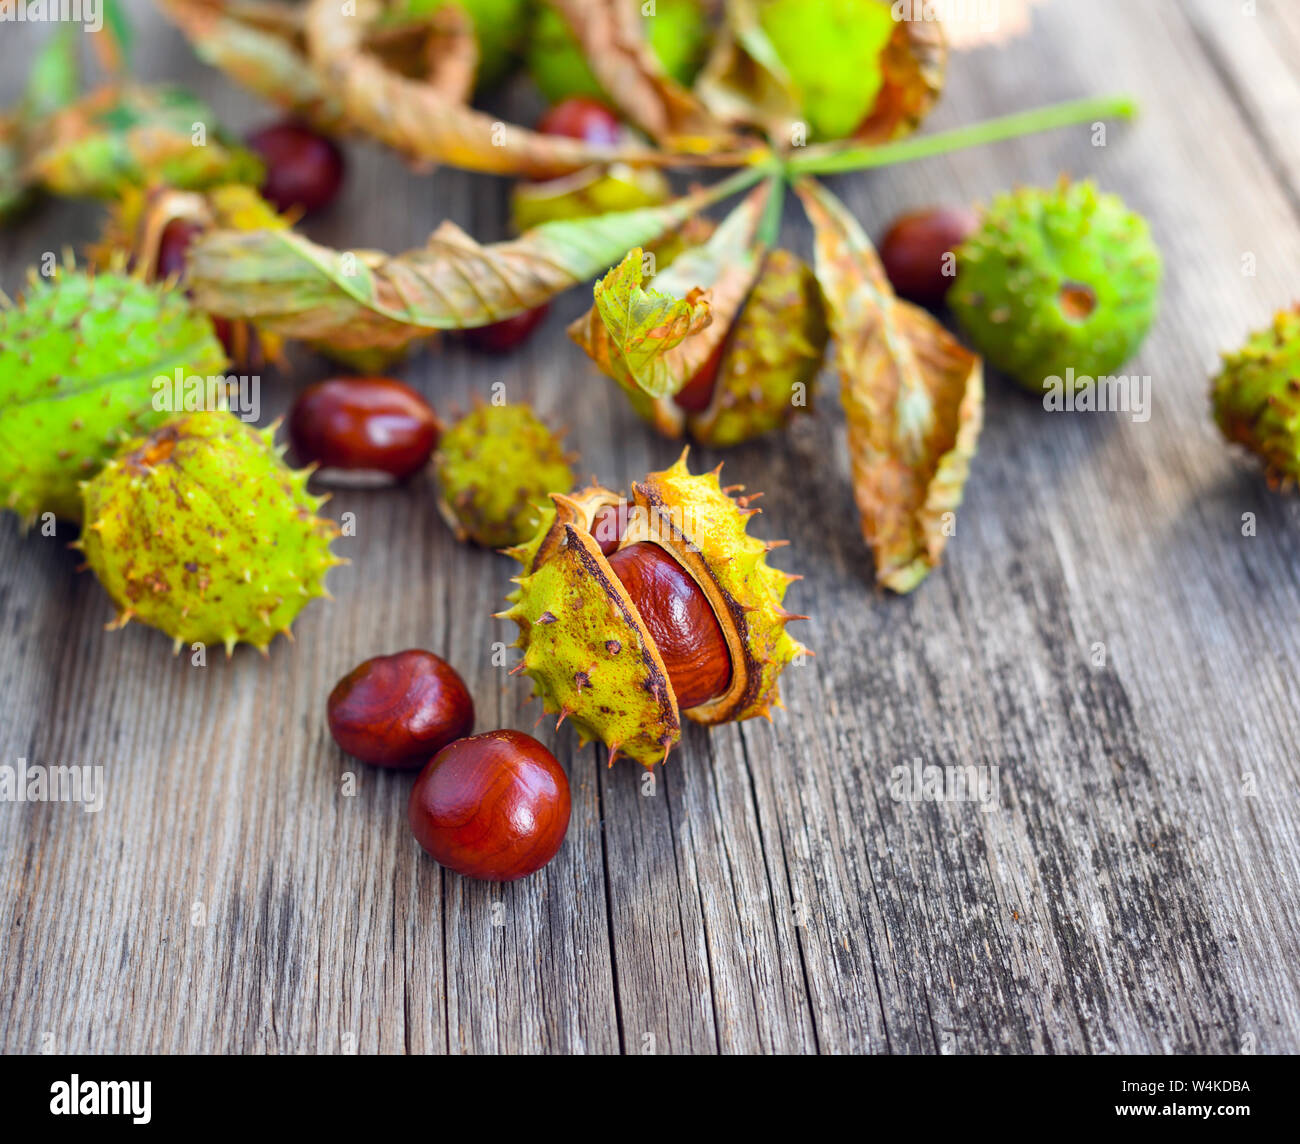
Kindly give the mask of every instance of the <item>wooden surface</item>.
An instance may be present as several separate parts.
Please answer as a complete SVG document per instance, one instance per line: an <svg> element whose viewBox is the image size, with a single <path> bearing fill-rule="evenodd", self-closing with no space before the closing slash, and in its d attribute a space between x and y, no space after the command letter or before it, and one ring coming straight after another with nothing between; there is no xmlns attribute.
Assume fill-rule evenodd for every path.
<svg viewBox="0 0 1300 1144"><path fill-rule="evenodd" d="M471 1052L1294 1052L1300 1049L1300 575L1300 512L1224 448L1207 414L1207 380L1219 353L1300 295L1300 8L1288 0L1159 2L1055 0L1037 12L1029 39L960 55L929 131L1057 99L1126 89L1141 98L1145 116L1093 148L1085 128L834 182L873 234L905 206L980 199L1013 183L1092 173L1150 217L1168 266L1161 318L1132 369L1153 379L1152 418L1055 414L993 377L985 432L946 565L908 599L876 593L854 514L835 395L793 433L726 453L728 478L767 493L755 532L793 541L776 562L807 577L789 596L817 658L784 678L785 714L708 733L693 726L652 791L639 770L543 728L573 783L573 822L560 856L536 878L505 886L462 881L423 857L404 824L409 777L374 772L342 758L326 734L323 702L334 681L363 657L420 644L454 661L478 698L479 727L534 727L526 686L492 663L494 642L514 640L512 625L493 620L514 565L456 543L436 515L432 488L337 494L329 509L356 513L360 535L337 546L353 563L332 575L333 604L314 603L266 661L247 649L198 669L143 627L108 635L109 600L64 544L0 521L0 754L5 762L103 764L109 782L105 809L0 804L0 1047L6 1051ZM435 349L403 374L445 411L498 382L568 429L587 471L618 487L673 459L677 446L652 436L562 334L585 301L575 290L525 351L500 361ZM345 201L309 231L338 245L409 248L446 216L484 240L505 235L507 183L448 171L417 178L377 147L357 143ZM176 35L147 14L140 41L145 73L193 85L239 128L268 115L194 60ZM890 772L913 761L999 767L995 805L895 802ZM12 293L40 254L92 236L96 210L55 204L0 238L1 284ZM0 95L13 101L39 28L0 32ZM291 380L265 379L268 416L324 367L307 360ZM809 252L807 228L790 204L786 240Z"/></svg>

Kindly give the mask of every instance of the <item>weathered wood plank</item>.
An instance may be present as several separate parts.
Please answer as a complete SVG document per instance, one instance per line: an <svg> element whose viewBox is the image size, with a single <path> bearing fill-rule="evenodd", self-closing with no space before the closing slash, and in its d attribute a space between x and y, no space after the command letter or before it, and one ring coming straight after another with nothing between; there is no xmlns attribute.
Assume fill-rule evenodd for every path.
<svg viewBox="0 0 1300 1144"><path fill-rule="evenodd" d="M1294 6L1260 3L1256 24L1213 4L1055 3L1036 11L1032 38L959 58L934 128L1091 91L1136 90L1146 113L1095 149L1080 130L835 182L873 233L900 209L929 201L974 201L1010 184L1091 172L1151 217L1169 269L1161 319L1133 368L1153 378L1152 419L1050 415L1007 383L991 379L988 424L948 563L912 598L875 594L853 509L836 400L782 439L691 458L767 494L754 531L793 541L776 562L807 577L790 593L816 657L789 672L777 721L689 733L657 782L543 727L573 782L573 822L561 855L535 878L503 887L464 882L423 859L404 825L409 779L349 764L328 741L323 702L334 680L362 657L418 644L456 662L478 700L479 725L531 728L538 709L492 655L512 626L492 619L512 575L510 561L455 544L424 482L397 492L339 491L329 511L357 515L330 605L314 604L266 662L250 652L197 669L149 631L100 632L111 608L60 537L22 537L11 519L0 521L0 760L103 763L110 797L97 816L60 806L0 806L0 838L9 857L0 898L0 1044L8 1051L714 1052L1295 1051L1300 1045L1300 841L1296 611L1300 513L1228 454L1206 414L1206 383L1217 354L1300 293L1295 123L1299 110ZM568 429L582 469L618 487L673 460L678 447L650 436L562 335L584 300L574 292L523 352L497 362L449 346L411 361L402 374L445 410L498 382ZM322 241L397 249L416 244L445 216L484 239L505 235L507 183L446 172L417 178L375 147L357 144L345 202L310 228ZM139 51L147 75L193 83L238 127L266 114L193 61L177 36L146 13ZM891 776L913 761L999 768L994 806L895 800ZM44 251L87 240L96 211L56 204L0 237L4 288ZM13 100L36 29L0 39L0 101ZM292 379L263 386L268 417L325 367L307 360ZM806 251L807 227L790 211L786 239Z"/></svg>

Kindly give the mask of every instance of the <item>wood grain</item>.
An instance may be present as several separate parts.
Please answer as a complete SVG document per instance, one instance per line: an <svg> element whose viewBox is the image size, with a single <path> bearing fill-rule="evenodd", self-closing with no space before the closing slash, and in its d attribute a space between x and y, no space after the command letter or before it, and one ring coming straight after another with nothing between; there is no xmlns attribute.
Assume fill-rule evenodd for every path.
<svg viewBox="0 0 1300 1144"><path fill-rule="evenodd" d="M359 533L339 547L353 560L266 661L245 650L197 669L149 630L101 631L111 606L59 537L23 536L11 517L0 520L0 762L103 764L110 784L102 813L53 804L1 805L0 1048L10 1052L1295 1052L1300 1049L1300 576L1300 512L1223 447L1207 414L1207 380L1218 354L1300 295L1300 25L1293 4L1261 0L1253 17L1222 3L1053 2L1036 10L1030 37L960 55L930 130L1089 92L1134 91L1144 114L1095 148L1084 128L834 182L873 234L904 206L980 199L1009 185L1091 173L1151 218L1168 267L1162 314L1132 370L1152 377L1153 416L1053 415L1000 379L991 379L986 430L946 565L908 599L877 594L857 529L836 399L784 437L693 459L767 494L756 532L793 541L777 563L807 576L791 593L817 657L787 673L783 715L707 733L694 726L656 782L544 728L573 784L573 825L559 857L535 878L502 887L464 881L423 858L404 825L409 778L351 765L328 740L323 703L334 680L365 656L418 644L453 660L476 695L481 727L532 728L537 712L492 652L514 634L491 616L508 586L510 561L455 544L423 483L398 492L338 492L329 510L356 513ZM651 436L562 335L584 300L563 298L538 338L509 359L477 359L450 345L413 361L403 373L444 411L499 383L567 429L587 471L619 486L673 460L677 446ZM483 240L505 234L507 183L448 171L417 177L373 145L355 143L345 202L309 229L320 241L398 249L416 244L445 216ZM267 115L211 73L146 6L138 5L143 72L193 85L239 128ZM86 242L97 226L93 207L52 204L0 237L1 284L12 293L40 253ZM891 773L915 760L999 768L994 806L893 799ZM17 28L0 37L0 98L12 102L41 29ZM325 366L310 362L262 389L268 419ZM790 207L785 238L807 253L808 228ZM536 107L515 93L502 109L526 117Z"/></svg>

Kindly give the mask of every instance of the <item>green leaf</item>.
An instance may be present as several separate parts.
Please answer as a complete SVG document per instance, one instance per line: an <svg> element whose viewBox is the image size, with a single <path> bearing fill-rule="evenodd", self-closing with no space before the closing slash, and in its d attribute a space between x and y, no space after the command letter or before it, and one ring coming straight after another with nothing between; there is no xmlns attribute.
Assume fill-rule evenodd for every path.
<svg viewBox="0 0 1300 1144"><path fill-rule="evenodd" d="M199 239L191 250L188 281L201 308L222 317L251 319L263 330L340 349L395 349L440 330L483 326L540 306L565 289L591 279L622 259L630 248L654 243L702 209L763 177L760 170L746 170L707 189L662 206L544 224L511 241L482 246L450 221L442 224L423 247L395 256L373 251L339 251L320 246L291 231L212 232Z"/></svg>
<svg viewBox="0 0 1300 1144"><path fill-rule="evenodd" d="M655 291L641 292L641 263L627 260L596 287L594 308L570 326L569 333L604 373L620 383L640 410L646 411L645 397L664 398L680 392L699 372L719 348L757 277L763 249L756 236L772 188L769 182L753 191L722 223L706 243L683 251L655 280ZM694 322L679 336L676 324L655 321L673 314L697 313L703 297L713 322ZM670 310L668 303L687 309Z"/></svg>
<svg viewBox="0 0 1300 1144"><path fill-rule="evenodd" d="M119 0L101 0L103 12L103 26L98 35L106 38L107 50L115 70L130 73L134 43L134 30Z"/></svg>
<svg viewBox="0 0 1300 1144"><path fill-rule="evenodd" d="M44 123L39 149L27 157L28 173L54 193L74 197L115 197L128 187L163 182L180 189L202 189L224 183L258 183L264 171L260 159L221 132L210 109L190 93L171 87L104 88L56 112ZM204 137L196 136L196 124L206 129Z"/></svg>
<svg viewBox="0 0 1300 1144"><path fill-rule="evenodd" d="M610 337L611 358L633 383L653 397L670 396L681 388L681 381L665 362L664 356L688 337L706 328L712 321L707 292L695 287L682 299L654 290L642 290L644 252L635 247L623 261L594 286L595 307Z"/></svg>
<svg viewBox="0 0 1300 1144"><path fill-rule="evenodd" d="M22 116L29 125L39 119L52 114L76 100L80 91L80 69L78 53L79 29L69 26L58 30L36 55L31 67L22 105Z"/></svg>

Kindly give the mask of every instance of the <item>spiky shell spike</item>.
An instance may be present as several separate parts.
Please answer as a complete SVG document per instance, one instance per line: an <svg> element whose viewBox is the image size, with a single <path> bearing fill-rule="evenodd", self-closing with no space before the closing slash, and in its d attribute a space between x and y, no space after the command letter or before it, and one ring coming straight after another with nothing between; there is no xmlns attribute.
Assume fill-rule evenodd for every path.
<svg viewBox="0 0 1300 1144"><path fill-rule="evenodd" d="M1111 374L1138 350L1156 314L1162 269L1160 256L1142 216L1127 209L1118 195L1101 193L1091 181L1073 183L1063 178L1056 188L1022 188L997 197L985 211L981 226L956 251L957 273L946 300L976 348L992 364L1035 393L1048 387L1047 378L1093 378Z"/></svg>
<svg viewBox="0 0 1300 1144"><path fill-rule="evenodd" d="M81 542L87 562L119 609L119 625L131 618L160 629L181 644L224 644L228 654L239 641L264 649L278 632L285 632L310 599L325 594L324 581L330 567L343 562L329 551L337 526L314 513L324 499L307 494L308 470L294 471L285 465L273 440L274 429L259 431L226 412L200 412L170 419L145 438L132 441L83 489L86 523Z"/></svg>
<svg viewBox="0 0 1300 1144"><path fill-rule="evenodd" d="M771 708L780 705L778 679L785 667L807 650L784 629L791 619L804 618L785 611L783 601L788 585L797 578L767 564L769 545L747 534L748 518L758 511L747 506L756 496L734 498L721 488L718 470L694 476L686 469L687 450L669 470L649 474L644 482L633 486L634 500L638 508L620 546L651 539L666 546L703 589L719 619L731 653L732 679L726 692L684 714L695 722L713 724L768 715Z"/></svg>
<svg viewBox="0 0 1300 1144"><path fill-rule="evenodd" d="M19 303L0 312L0 503L29 520L47 510L68 521L81 519L79 483L94 475L129 436L149 431L169 414L156 400L155 380L181 369L185 375L224 376L227 361L206 317L194 310L181 292L147 284L117 273L83 274L68 266L47 279L35 274Z"/></svg>
<svg viewBox="0 0 1300 1144"><path fill-rule="evenodd" d="M557 488L569 489L572 479L570 460L558 438L524 402L501 405L480 404L443 434L433 461L440 487L439 510L458 536L492 548L521 544L536 532L548 494Z"/></svg>
<svg viewBox="0 0 1300 1144"><path fill-rule="evenodd" d="M620 752L650 768L665 758L680 736L681 715L706 725L767 715L779 702L778 678L784 667L806 650L786 632L785 625L794 617L782 605L787 586L796 578L767 565L766 553L772 546L747 535L747 498L734 499L720 485L717 471L692 477L683 453L677 464L633 486L632 510L620 548L646 540L667 549L702 589L719 620L731 656L732 674L728 690L703 704L681 713L663 662L642 617L590 533L598 509L622 499L606 488L592 487L569 496L557 493L535 537L509 551L524 567L503 617L515 620L524 657L519 669L529 676L545 711L573 721L584 742L599 738L610 747L611 762Z"/></svg>
<svg viewBox="0 0 1300 1144"><path fill-rule="evenodd" d="M1267 480L1274 487L1287 487L1300 479L1300 304L1293 309L1279 312L1269 327L1253 333L1240 350L1223 354L1223 367L1212 383L1212 403L1215 420L1228 440L1244 446L1262 459Z"/></svg>

